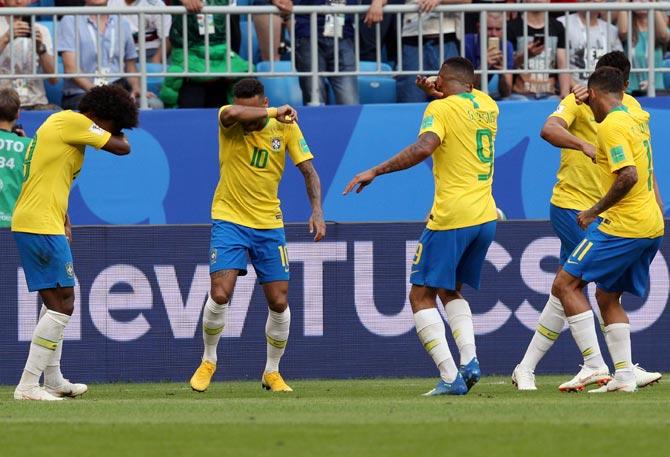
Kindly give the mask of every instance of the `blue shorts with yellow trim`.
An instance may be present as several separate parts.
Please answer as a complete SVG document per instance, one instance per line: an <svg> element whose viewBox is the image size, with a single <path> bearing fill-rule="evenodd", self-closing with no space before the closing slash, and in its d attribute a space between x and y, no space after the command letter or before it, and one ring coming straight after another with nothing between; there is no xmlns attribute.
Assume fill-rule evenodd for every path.
<svg viewBox="0 0 670 457"><path fill-rule="evenodd" d="M458 283L468 284L475 289L479 289L481 269L489 247L495 236L496 220L479 225L457 229L436 231L426 228L421 236L411 270L410 282L415 285L452 290L456 290Z"/></svg>
<svg viewBox="0 0 670 457"><path fill-rule="evenodd" d="M230 269L238 270L240 276L246 275L248 262L250 260L256 272L258 280L262 284L277 281L289 281L289 269L288 256L284 228L270 229L256 229L221 220L212 220L210 251L210 274L217 271Z"/></svg>
<svg viewBox="0 0 670 457"><path fill-rule="evenodd" d="M609 235L596 228L588 229L586 236L578 245L567 260L563 268L566 272L587 282L595 282L598 287L607 292L628 292L639 297L645 296L649 287L649 274L650 266L661 244L663 237L651 238L626 238Z"/></svg>
<svg viewBox="0 0 670 457"><path fill-rule="evenodd" d="M566 209L550 204L550 221L554 231L561 241L559 263L562 267L570 255L576 247L585 237L586 231L582 229L577 222L577 216L580 211L572 209ZM588 229L597 227L600 223L602 219L598 218L591 225Z"/></svg>
<svg viewBox="0 0 670 457"><path fill-rule="evenodd" d="M13 232L26 278L28 288L30 292L60 287L74 287L75 279L72 254L67 239L64 235L46 235L18 232Z"/></svg>

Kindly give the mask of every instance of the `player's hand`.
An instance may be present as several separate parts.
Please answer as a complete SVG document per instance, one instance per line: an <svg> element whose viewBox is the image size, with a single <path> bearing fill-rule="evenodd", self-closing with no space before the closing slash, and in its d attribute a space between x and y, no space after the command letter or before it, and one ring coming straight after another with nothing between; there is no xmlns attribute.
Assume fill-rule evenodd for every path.
<svg viewBox="0 0 670 457"><path fill-rule="evenodd" d="M381 0L373 0L368 10L364 19L364 23L369 27L371 27L375 24L383 21L383 5Z"/></svg>
<svg viewBox="0 0 670 457"><path fill-rule="evenodd" d="M277 109L277 121L288 124L296 122L298 117L297 112L295 109L288 105L283 105Z"/></svg>
<svg viewBox="0 0 670 457"><path fill-rule="evenodd" d="M581 149L584 154L588 157L590 158L593 163L596 163L596 147L590 143L584 142Z"/></svg>
<svg viewBox="0 0 670 457"><path fill-rule="evenodd" d="M577 84L572 88L571 92L575 95L575 99L577 104L588 103L588 90L586 86L582 84Z"/></svg>
<svg viewBox="0 0 670 457"><path fill-rule="evenodd" d="M542 53L544 49L544 44L534 41L528 45L528 56L529 58L534 57Z"/></svg>
<svg viewBox="0 0 670 457"><path fill-rule="evenodd" d="M323 213L319 211L315 212L312 212L308 222L309 230L310 234L314 233L314 241L317 242L324 238L326 234L326 225L323 218Z"/></svg>
<svg viewBox="0 0 670 457"><path fill-rule="evenodd" d="M429 77L418 75L415 82L416 86L429 96L437 99L444 98L445 94L437 89L436 84L437 77L433 76Z"/></svg>
<svg viewBox="0 0 670 457"><path fill-rule="evenodd" d="M586 210L578 213L577 218L577 222L580 227L584 230L588 228L590 224L594 222L597 217L597 214L593 214L590 210Z"/></svg>
<svg viewBox="0 0 670 457"><path fill-rule="evenodd" d="M203 3L202 0L181 0L181 2L188 12L192 13L196 13L201 11L203 7Z"/></svg>
<svg viewBox="0 0 670 457"><path fill-rule="evenodd" d="M372 183L376 176L376 173L371 169L357 175L348 183L343 192L343 196L349 194L358 184L358 188L356 189L356 193L360 193L363 189L363 188Z"/></svg>
<svg viewBox="0 0 670 457"><path fill-rule="evenodd" d="M419 11L422 13L427 13L431 12L434 8L440 4L440 0L417 0L417 3L419 7Z"/></svg>
<svg viewBox="0 0 670 457"><path fill-rule="evenodd" d="M292 0L272 0L272 4L278 8L282 13L288 13L292 12L293 4Z"/></svg>
<svg viewBox="0 0 670 457"><path fill-rule="evenodd" d="M72 234L72 227L68 217L66 218L64 227L65 235L69 243L71 244L73 239Z"/></svg>

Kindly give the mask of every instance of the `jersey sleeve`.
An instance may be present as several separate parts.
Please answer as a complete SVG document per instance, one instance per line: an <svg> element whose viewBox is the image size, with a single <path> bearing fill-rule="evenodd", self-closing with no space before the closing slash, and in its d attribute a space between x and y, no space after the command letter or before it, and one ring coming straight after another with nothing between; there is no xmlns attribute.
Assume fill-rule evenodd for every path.
<svg viewBox="0 0 670 457"><path fill-rule="evenodd" d="M613 173L627 166L635 166L632 147L626 135L616 122L606 122L601 124L598 132L600 140L599 145L607 159L610 171Z"/></svg>
<svg viewBox="0 0 670 457"><path fill-rule="evenodd" d="M556 117L561 119L565 121L569 128L575 120L579 114L579 106L576 102L575 95L571 94L562 100L556 109L549 117Z"/></svg>
<svg viewBox="0 0 670 457"><path fill-rule="evenodd" d="M431 132L437 135L442 142L447 134L447 127L438 109L437 101L432 101L425 110L418 137L427 132Z"/></svg>
<svg viewBox="0 0 670 457"><path fill-rule="evenodd" d="M91 120L82 114L72 112L64 120L60 127L60 132L61 138L65 143L73 145L88 145L100 150L110 139L111 133L101 128Z"/></svg>
<svg viewBox="0 0 670 457"><path fill-rule="evenodd" d="M288 124L287 147L289 156L294 164L297 165L307 160L313 159L313 156L309 147L297 123Z"/></svg>

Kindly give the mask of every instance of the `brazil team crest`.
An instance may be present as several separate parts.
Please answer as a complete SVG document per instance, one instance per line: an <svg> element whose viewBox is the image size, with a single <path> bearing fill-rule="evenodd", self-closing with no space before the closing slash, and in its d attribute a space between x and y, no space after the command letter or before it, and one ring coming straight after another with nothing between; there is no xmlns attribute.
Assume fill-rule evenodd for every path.
<svg viewBox="0 0 670 457"><path fill-rule="evenodd" d="M71 262L67 262L65 265L65 270L68 277L73 278L74 276L74 270L73 263Z"/></svg>
<svg viewBox="0 0 670 457"><path fill-rule="evenodd" d="M215 248L210 250L210 262L211 264L215 264L217 259L217 248L216 250Z"/></svg>
<svg viewBox="0 0 670 457"><path fill-rule="evenodd" d="M276 137L272 139L271 143L271 147L273 151L279 151L281 147L281 139Z"/></svg>

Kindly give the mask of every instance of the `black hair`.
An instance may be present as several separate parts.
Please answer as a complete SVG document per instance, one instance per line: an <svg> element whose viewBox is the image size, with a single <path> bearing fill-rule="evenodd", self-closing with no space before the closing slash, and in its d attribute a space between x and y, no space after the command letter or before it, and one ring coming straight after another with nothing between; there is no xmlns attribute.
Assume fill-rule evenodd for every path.
<svg viewBox="0 0 670 457"><path fill-rule="evenodd" d="M595 68L598 69L602 67L612 67L620 70L623 75L624 81L628 81L630 73L631 65L629 60L625 54L621 51L612 51L605 54L599 58L596 64Z"/></svg>
<svg viewBox="0 0 670 457"><path fill-rule="evenodd" d="M474 67L470 60L462 57L453 57L444 61L441 68L440 73L444 73L448 72L461 81L467 83L474 83L475 79Z"/></svg>
<svg viewBox="0 0 670 457"><path fill-rule="evenodd" d="M256 96L264 96L264 87L262 83L256 79L250 78L244 78L239 81L234 85L233 90L233 94L235 98L246 99L252 98Z"/></svg>
<svg viewBox="0 0 670 457"><path fill-rule="evenodd" d="M0 121L12 122L17 119L21 103L18 93L12 88L0 89Z"/></svg>
<svg viewBox="0 0 670 457"><path fill-rule="evenodd" d="M81 113L90 114L101 120L106 120L112 122L117 131L134 128L138 125L138 120L139 112L134 100L124 88L115 84L94 87L86 93L80 102L78 108Z"/></svg>
<svg viewBox="0 0 670 457"><path fill-rule="evenodd" d="M623 74L618 68L604 66L595 70L591 75L588 81L588 86L590 89L594 89L610 93L620 93L624 91L625 86Z"/></svg>

